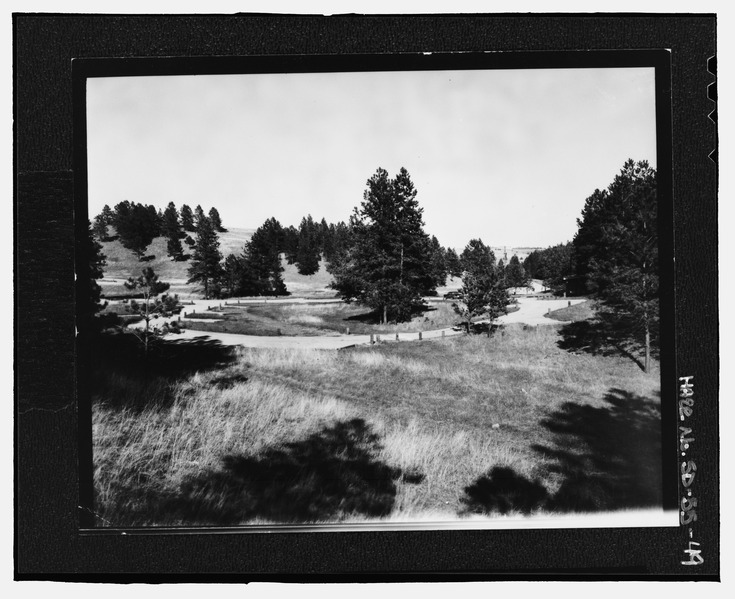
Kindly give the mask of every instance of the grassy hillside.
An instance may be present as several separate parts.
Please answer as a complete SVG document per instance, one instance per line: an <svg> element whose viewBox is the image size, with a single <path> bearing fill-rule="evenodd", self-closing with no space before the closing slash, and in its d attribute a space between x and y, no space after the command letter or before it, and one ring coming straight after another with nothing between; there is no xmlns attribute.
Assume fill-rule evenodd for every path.
<svg viewBox="0 0 735 599"><path fill-rule="evenodd" d="M107 264L104 273L106 279L126 280L130 275L137 275L146 266L152 266L161 279L168 282L181 283L188 279L187 271L190 261L174 262L167 254L165 237L158 237L150 244L145 253L156 257L148 262L140 262L131 251L124 248L118 240L102 243L102 253L106 256ZM245 243L252 235L255 229L231 229L227 232L219 234L221 253L225 256L231 253L238 253L242 251ZM182 243L186 253L190 251L187 245Z"/></svg>
<svg viewBox="0 0 735 599"><path fill-rule="evenodd" d="M127 293L122 283L131 276L138 276L143 268L151 265L161 280L170 283L172 293L177 293L183 298L200 295L196 286L187 284L190 261L175 262L167 255L166 240L163 236L154 239L145 254L156 257L148 261L139 261L132 252L124 248L118 240L102 243L102 253L106 256L107 264L104 270L104 278L101 283L104 295L109 296ZM282 258L283 276L288 290L295 295L334 295L334 291L327 288L332 278L326 270L326 264L322 261L318 272L310 276L299 275L296 265L290 265ZM256 230L250 229L233 228L219 234L220 250L224 256L241 253L245 244ZM189 248L184 244L185 251L190 252Z"/></svg>
<svg viewBox="0 0 735 599"><path fill-rule="evenodd" d="M559 348L556 327L530 329L509 327L491 337L469 336L429 342L382 345L339 351L241 349L225 358L214 346L200 346L201 356L191 356L188 371L183 360L166 363L168 369L157 376L149 369L144 379L137 370L124 369L120 348L99 344L93 402L95 508L102 526L255 523L305 521L422 520L570 511L588 512L658 506L661 502L659 373L645 374L628 359L571 354Z"/></svg>

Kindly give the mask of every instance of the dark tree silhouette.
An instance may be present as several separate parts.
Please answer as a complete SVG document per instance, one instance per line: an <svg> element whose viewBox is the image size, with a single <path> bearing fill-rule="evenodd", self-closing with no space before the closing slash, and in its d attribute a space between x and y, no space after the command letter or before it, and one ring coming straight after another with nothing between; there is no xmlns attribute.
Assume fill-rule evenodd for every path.
<svg viewBox="0 0 735 599"><path fill-rule="evenodd" d="M145 254L145 250L160 232L160 226L158 222L158 217L155 207L125 201L116 205L113 223L120 241L125 248L130 250L141 260Z"/></svg>
<svg viewBox="0 0 735 599"><path fill-rule="evenodd" d="M652 346L657 344L659 311L659 300L656 171L644 161L636 162L628 160L619 174L605 191L596 190L586 201L574 241L577 263L577 273L586 279L588 288L601 302L600 317L614 319L618 328L639 345L644 355L644 370L649 371Z"/></svg>
<svg viewBox="0 0 735 599"><path fill-rule="evenodd" d="M182 232L179 223L179 215L173 202L170 202L163 214L163 221L162 232L167 241L167 254L176 261L180 261L184 259L184 254L181 239Z"/></svg>
<svg viewBox="0 0 735 599"><path fill-rule="evenodd" d="M289 264L293 264L297 261L299 242L299 231L292 225L282 230L282 249Z"/></svg>
<svg viewBox="0 0 735 599"><path fill-rule="evenodd" d="M98 215L94 220L92 225L92 229L95 235L99 241L107 241L109 238L107 225L106 221L102 215Z"/></svg>
<svg viewBox="0 0 735 599"><path fill-rule="evenodd" d="M197 205L194 211L194 223L195 231L198 231L199 228L205 220L209 220L206 215L201 205ZM215 232L217 230L212 227ZM211 225L211 221L209 224Z"/></svg>
<svg viewBox="0 0 735 599"><path fill-rule="evenodd" d="M197 282L201 284L203 288L205 299L219 294L218 284L222 273L222 255L219 249L219 240L216 232L210 220L202 214L197 223L197 234L191 264L188 271L190 283Z"/></svg>
<svg viewBox="0 0 735 599"><path fill-rule="evenodd" d="M508 265L504 269L502 278L504 278L506 286L510 288L525 287L529 283L529 278L517 255L513 255L509 261Z"/></svg>
<svg viewBox="0 0 735 599"><path fill-rule="evenodd" d="M196 228L195 226L193 213L191 209L188 205L183 204L180 212L181 226L182 229L187 232L194 232Z"/></svg>
<svg viewBox="0 0 735 599"><path fill-rule="evenodd" d="M431 244L431 275L436 286L438 287L446 284L446 279L449 273L446 262L446 251L440 244L438 240L435 236L431 236L430 242Z"/></svg>
<svg viewBox="0 0 735 599"><path fill-rule="evenodd" d="M389 178L387 171L380 168L367 182L367 189L360 207L355 209L350 221L352 243L336 263L329 264L335 280L333 286L346 301L356 300L378 312L383 324L390 320L402 321L409 319L414 308L421 303L422 296L435 292L436 287L431 268L431 243L423 229L422 210L416 199L417 193L406 169L402 168L393 180Z"/></svg>
<svg viewBox="0 0 735 599"><path fill-rule="evenodd" d="M208 215L214 227L217 232L227 232L227 230L223 227L220 215L218 211L215 207L212 207L209 212Z"/></svg>
<svg viewBox="0 0 735 599"><path fill-rule="evenodd" d="M298 272L303 275L311 275L319 271L320 249L319 230L317 225L309 214L308 216L302 219L298 232L298 247L296 257L296 263L298 266Z"/></svg>
<svg viewBox="0 0 735 599"><path fill-rule="evenodd" d="M483 243L481 239L471 239L460 256L460 263L463 272L470 272L477 276L481 276L493 273L496 267L495 255L491 249Z"/></svg>
<svg viewBox="0 0 735 599"><path fill-rule="evenodd" d="M283 228L275 218L271 218L255 231L252 237L245 245L243 253L240 257L238 295L253 295L257 296L278 295L289 295L282 277L283 269L280 258L280 249L283 238Z"/></svg>
<svg viewBox="0 0 735 599"><path fill-rule="evenodd" d="M447 248L445 255L445 262L448 273L450 275L453 277L460 277L462 273L462 267L461 262L457 253L453 248Z"/></svg>
<svg viewBox="0 0 735 599"><path fill-rule="evenodd" d="M529 277L535 279L541 279L546 287L550 288L556 295L566 292L566 280L575 273L575 256L572 242L565 243L532 252L526 259L523 265Z"/></svg>

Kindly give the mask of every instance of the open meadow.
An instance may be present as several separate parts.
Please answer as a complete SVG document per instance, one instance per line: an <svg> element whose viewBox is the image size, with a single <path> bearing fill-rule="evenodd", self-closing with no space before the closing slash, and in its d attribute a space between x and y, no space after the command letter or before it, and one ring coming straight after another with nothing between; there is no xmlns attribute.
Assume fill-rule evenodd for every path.
<svg viewBox="0 0 735 599"><path fill-rule="evenodd" d="M231 301L221 309L203 313L197 312L187 314L182 326L192 330L206 332L219 332L250 335L319 336L350 333L360 335L375 333L380 334L411 333L452 327L457 324L458 318L449 301L437 301L418 312L407 322L381 325L375 312L363 306L341 302L317 304L266 303L254 305L234 305Z"/></svg>
<svg viewBox="0 0 735 599"><path fill-rule="evenodd" d="M607 511L661 506L659 375L656 368L646 374L627 357L593 355L561 349L564 328L514 325L497 329L491 337L466 335L440 340L372 345L336 351L225 348L213 343L161 346L142 370L127 335L110 336L95 352L93 415L95 508L100 526L162 525L228 525L278 523L453 520L504 515Z"/></svg>

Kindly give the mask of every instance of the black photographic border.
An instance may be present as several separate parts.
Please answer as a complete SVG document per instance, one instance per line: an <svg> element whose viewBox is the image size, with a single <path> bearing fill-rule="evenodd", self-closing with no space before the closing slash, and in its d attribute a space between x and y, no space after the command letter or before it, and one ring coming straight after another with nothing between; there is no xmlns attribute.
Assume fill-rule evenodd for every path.
<svg viewBox="0 0 735 599"><path fill-rule="evenodd" d="M712 96L715 18L710 15L555 15L309 16L243 15L123 16L14 14L15 315L16 367L15 575L17 579L139 581L355 581L651 579L716 580L719 575L719 546L717 380L717 194L716 139ZM662 368L662 388L663 420L665 454L676 471L676 398L679 376L694 376L695 406L687 424L696 438L691 459L698 461L698 520L689 527L532 530L367 530L363 531L295 530L277 535L226 529L163 530L106 534L85 534L89 486L80 494L76 479L90 466L91 428L84 396L84 352L74 353L74 240L87 224L85 168L83 85L88 76L219 72L328 71L455 67L504 63L517 66L603 66L608 59L611 66L625 66L626 59L656 67L658 196L674 198L660 204L661 265L661 288L673 291L662 305ZM683 566L692 528L706 560L698 566ZM678 502L677 476L666 478L666 499Z"/></svg>

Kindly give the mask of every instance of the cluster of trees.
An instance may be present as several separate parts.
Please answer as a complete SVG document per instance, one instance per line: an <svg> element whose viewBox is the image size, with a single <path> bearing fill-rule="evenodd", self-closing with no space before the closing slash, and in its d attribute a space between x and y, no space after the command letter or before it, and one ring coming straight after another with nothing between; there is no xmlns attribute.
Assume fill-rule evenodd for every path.
<svg viewBox="0 0 735 599"><path fill-rule="evenodd" d="M542 280L544 285L556 294L561 294L566 291L568 278L574 275L576 262L574 248L572 241L532 252L524 261L523 266L529 278Z"/></svg>
<svg viewBox="0 0 735 599"><path fill-rule="evenodd" d="M527 257L523 265L530 277L540 279L554 292L586 293L598 300L598 323L609 333L644 352L644 371L650 369L651 353L658 345L659 308L658 247L656 172L647 162L628 159L610 185L604 190L596 189L586 200L581 215L577 220L578 229L572 241L534 252Z"/></svg>
<svg viewBox="0 0 735 599"><path fill-rule="evenodd" d="M350 242L350 228L343 222L331 225L323 218L317 223L310 214L302 219L298 228L291 226L282 229L282 236L278 241L279 247L284 253L289 264L296 264L299 274L306 275L315 274L319 269L321 259L331 262L335 261L344 251Z"/></svg>
<svg viewBox="0 0 735 599"><path fill-rule="evenodd" d="M167 255L178 261L188 260L189 255L185 253L182 244L182 239L192 248L196 241L187 233L196 233L205 220L210 221L216 232L224 232L220 215L214 206L206 216L200 205L193 212L188 205L183 205L180 214L173 202L169 203L164 212L152 205L124 201L119 203L112 209L106 204L94 220L92 227L97 238L101 241L109 241L117 238L123 246L133 252L140 261L144 259L146 250L155 237L164 236L167 241ZM110 226L115 230L115 236L110 236Z"/></svg>
<svg viewBox="0 0 735 599"><path fill-rule="evenodd" d="M644 352L644 370L649 370L652 347L657 347L658 340L659 310L658 244L656 172L646 161L628 161L606 190L597 190L586 200L573 242L575 276L584 282L589 292L600 301L601 308L600 317L613 324L617 332L625 332Z"/></svg>
<svg viewBox="0 0 735 599"><path fill-rule="evenodd" d="M438 240L424 231L423 210L417 202L417 192L405 167L393 178L380 167L368 181L361 204L355 208L348 224L317 222L308 214L297 227L284 227L273 217L258 228L239 255L221 256L218 234L225 230L215 207L206 215L200 205L193 211L185 204L179 212L171 202L163 213L154 207L126 201L103 209L91 225L89 241L91 288L82 300L81 312L96 313L102 306L97 283L105 263L98 240L109 240L109 227L113 227L122 244L141 258L154 236L166 236L168 253L174 260L190 259L189 282L201 284L205 297L288 294L282 277L281 254L304 275L316 274L323 259L333 277L332 287L347 301L357 301L375 310L383 323L407 320L449 275L463 279L454 305L469 330L472 319L484 315L491 321L507 308L509 288L526 286L530 278L540 279L556 293L566 290L569 280L575 280L599 301L602 316L610 319L645 349L645 369L649 368L651 349L657 343L658 319L658 247L656 197L656 171L643 161L628 160L609 187L587 197L573 241L533 252L522 265L515 255L505 266L480 239L472 239L461 254L441 246ZM184 253L182 239L191 249L191 257Z"/></svg>

